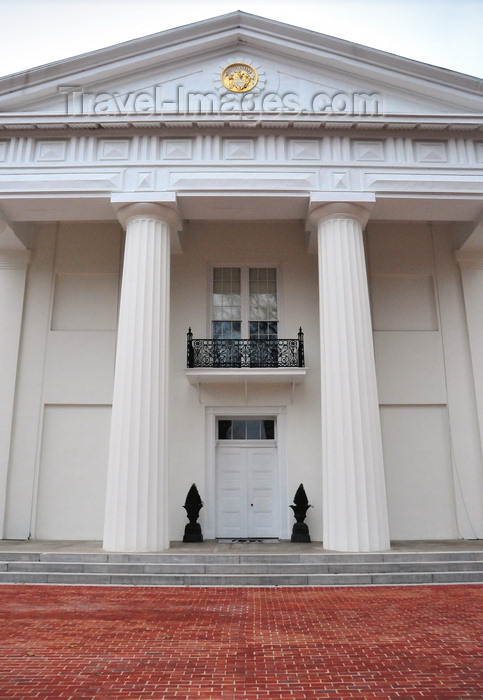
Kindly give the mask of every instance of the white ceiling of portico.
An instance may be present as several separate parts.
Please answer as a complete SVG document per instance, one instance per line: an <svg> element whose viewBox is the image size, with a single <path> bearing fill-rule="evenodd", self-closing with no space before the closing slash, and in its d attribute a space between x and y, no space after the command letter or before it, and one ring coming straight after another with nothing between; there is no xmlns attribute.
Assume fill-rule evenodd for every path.
<svg viewBox="0 0 483 700"><path fill-rule="evenodd" d="M259 85L245 99L245 111L286 112L293 116L299 108L306 114L318 113L320 117L364 110L365 96L372 96L372 109L379 114L481 114L483 106L483 93L478 79L423 64L348 42L240 12L221 17L153 35L5 78L0 81L0 111L12 113L56 114L60 116L77 111L83 115L124 114L149 114L151 110L161 110L167 115L197 108L201 95L212 96L202 102L202 109L223 110L221 85L219 79L222 68L232 62L245 61L259 72ZM72 92L84 93L81 98Z"/></svg>

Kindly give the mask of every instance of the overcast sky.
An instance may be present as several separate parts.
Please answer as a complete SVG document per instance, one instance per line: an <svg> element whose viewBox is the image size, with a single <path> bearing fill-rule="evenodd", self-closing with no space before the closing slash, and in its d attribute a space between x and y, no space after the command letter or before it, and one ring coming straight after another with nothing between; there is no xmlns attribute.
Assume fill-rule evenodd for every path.
<svg viewBox="0 0 483 700"><path fill-rule="evenodd" d="M114 0L0 0L0 24L2 31L0 46L0 76L20 71L153 33L233 11L239 9L425 62L483 78L483 0L242 0Z"/></svg>

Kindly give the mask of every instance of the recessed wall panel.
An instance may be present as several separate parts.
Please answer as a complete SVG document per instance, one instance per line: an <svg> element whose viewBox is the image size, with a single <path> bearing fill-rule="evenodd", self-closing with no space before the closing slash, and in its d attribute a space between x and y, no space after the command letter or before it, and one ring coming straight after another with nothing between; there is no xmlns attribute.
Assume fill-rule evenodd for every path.
<svg viewBox="0 0 483 700"><path fill-rule="evenodd" d="M383 404L441 404L447 401L444 367L444 358L440 334L436 332L409 332L387 331L374 333L374 341L379 401Z"/></svg>
<svg viewBox="0 0 483 700"><path fill-rule="evenodd" d="M34 535L37 539L102 540L107 467L110 414L110 406L72 405L46 405L44 411L37 497L36 525Z"/></svg>
<svg viewBox="0 0 483 700"><path fill-rule="evenodd" d="M456 538L458 534L456 527L449 426L446 406L414 406L381 406L381 418L388 504L391 539L403 540Z"/></svg>
<svg viewBox="0 0 483 700"><path fill-rule="evenodd" d="M117 326L118 299L119 289L119 278L117 274L99 273L95 274L56 274L52 314L52 330L71 331L116 330Z"/></svg>
<svg viewBox="0 0 483 700"><path fill-rule="evenodd" d="M378 331L394 330L407 331L438 331L438 322L433 277L429 275L373 275L370 281L373 322L373 330Z"/></svg>

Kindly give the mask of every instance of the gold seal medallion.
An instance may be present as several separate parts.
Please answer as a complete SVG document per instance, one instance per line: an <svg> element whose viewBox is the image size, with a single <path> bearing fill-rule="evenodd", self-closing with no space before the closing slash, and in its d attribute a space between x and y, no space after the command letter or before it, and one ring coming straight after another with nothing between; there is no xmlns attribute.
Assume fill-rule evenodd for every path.
<svg viewBox="0 0 483 700"><path fill-rule="evenodd" d="M258 73L253 67L245 63L233 63L224 68L221 74L221 82L224 87L231 92L242 93L252 90L258 84Z"/></svg>

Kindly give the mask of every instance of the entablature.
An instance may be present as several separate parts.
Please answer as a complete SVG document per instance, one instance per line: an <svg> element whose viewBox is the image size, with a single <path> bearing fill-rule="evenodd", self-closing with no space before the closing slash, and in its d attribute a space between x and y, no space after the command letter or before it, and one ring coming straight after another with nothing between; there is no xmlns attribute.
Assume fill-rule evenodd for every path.
<svg viewBox="0 0 483 700"><path fill-rule="evenodd" d="M265 127L263 123L241 121L228 126L221 122L218 129L212 125L206 131L195 125L187 130L174 121L172 130L146 122L144 129L126 123L123 129L119 120L112 123L112 128L88 123L81 130L77 125L74 131L65 125L55 128L46 124L44 129L26 124L9 125L5 121L0 132L0 169L5 172L14 167L17 176L42 169L46 172L61 172L67 168L84 168L81 179L90 169L133 171L140 168L155 167L174 173L195 167L207 171L219 168L238 172L280 167L313 171L341 166L368 171L383 168L397 169L401 172L427 170L481 169L483 162L483 120L470 119L462 123L419 124L407 122L378 124L338 121L332 125L302 128L301 123L282 127L274 122ZM149 171L139 177L133 184L140 190L153 188Z"/></svg>
<svg viewBox="0 0 483 700"><path fill-rule="evenodd" d="M437 117L390 116L354 120L348 117L315 121L305 117L291 122L273 117L265 121L222 120L170 121L171 126L149 119L104 118L102 122L78 120L57 121L54 115L43 115L33 127L31 115L6 115L0 134L0 207L11 221L83 219L112 220L115 216L110 202L157 201L168 194L177 198L182 219L256 218L287 219L306 219L308 201L313 191L339 198L354 192L377 197L373 217L473 220L481 215L483 148L483 124L480 116Z"/></svg>

